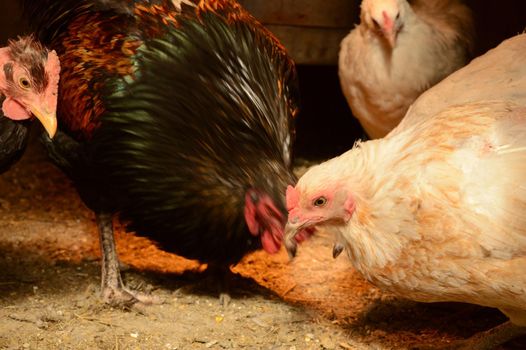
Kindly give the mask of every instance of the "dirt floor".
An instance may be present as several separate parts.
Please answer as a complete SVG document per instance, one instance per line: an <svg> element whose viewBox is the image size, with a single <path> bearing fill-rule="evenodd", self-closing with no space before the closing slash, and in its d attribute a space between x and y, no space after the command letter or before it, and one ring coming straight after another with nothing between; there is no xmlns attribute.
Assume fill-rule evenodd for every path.
<svg viewBox="0 0 526 350"><path fill-rule="evenodd" d="M48 162L38 143L32 143L24 158L9 172L0 177L0 349L315 349L397 349L416 348L422 345L445 345L454 340L464 338L502 322L506 318L496 310L461 304L421 304L397 299L380 291L360 277L351 267L344 255L335 260L331 257L332 246L329 238L322 235L301 246L298 258L290 263L284 251L272 256L259 252L249 255L236 267L231 302L226 308L219 305L217 290L200 264L158 250L148 241L119 231L117 239L119 255L127 268L124 276L127 284L133 288L149 292L162 299L164 303L137 310L125 311L107 307L99 301L99 254L96 228L92 213L84 207L68 180ZM521 339L501 349L526 349L526 339Z"/></svg>

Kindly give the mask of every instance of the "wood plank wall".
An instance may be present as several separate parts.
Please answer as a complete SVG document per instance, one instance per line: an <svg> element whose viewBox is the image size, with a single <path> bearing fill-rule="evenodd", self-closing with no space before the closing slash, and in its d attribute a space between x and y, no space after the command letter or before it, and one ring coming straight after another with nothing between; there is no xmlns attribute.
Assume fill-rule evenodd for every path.
<svg viewBox="0 0 526 350"><path fill-rule="evenodd" d="M280 38L298 64L336 64L340 41L359 20L359 5L362 0L240 0L238 1ZM526 29L526 0L505 0L497 1L465 0L475 13L478 34L478 43L477 54L481 54L498 44L504 39L517 34ZM27 27L22 20L17 0L0 0L0 45L4 45L7 39L28 31Z"/></svg>
<svg viewBox="0 0 526 350"><path fill-rule="evenodd" d="M340 41L358 21L359 11L359 0L239 0L240 3L280 39L298 64L336 64Z"/></svg>

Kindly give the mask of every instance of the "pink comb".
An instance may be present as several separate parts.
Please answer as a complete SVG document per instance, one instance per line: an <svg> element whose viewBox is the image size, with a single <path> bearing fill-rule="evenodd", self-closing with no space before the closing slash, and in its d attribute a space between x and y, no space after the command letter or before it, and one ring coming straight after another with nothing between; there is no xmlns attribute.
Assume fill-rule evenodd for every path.
<svg viewBox="0 0 526 350"><path fill-rule="evenodd" d="M289 185L287 188L286 193L286 203L287 209L289 212L298 207L299 205L299 191L296 190L293 186Z"/></svg>

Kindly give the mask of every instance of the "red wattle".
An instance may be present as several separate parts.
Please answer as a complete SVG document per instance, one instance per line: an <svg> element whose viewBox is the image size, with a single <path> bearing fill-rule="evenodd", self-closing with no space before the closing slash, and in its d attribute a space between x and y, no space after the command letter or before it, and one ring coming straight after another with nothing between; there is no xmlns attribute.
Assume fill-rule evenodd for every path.
<svg viewBox="0 0 526 350"><path fill-rule="evenodd" d="M276 241L274 236L270 231L266 230L261 234L261 241L263 248L267 253L274 254L278 252L281 246L280 242Z"/></svg>

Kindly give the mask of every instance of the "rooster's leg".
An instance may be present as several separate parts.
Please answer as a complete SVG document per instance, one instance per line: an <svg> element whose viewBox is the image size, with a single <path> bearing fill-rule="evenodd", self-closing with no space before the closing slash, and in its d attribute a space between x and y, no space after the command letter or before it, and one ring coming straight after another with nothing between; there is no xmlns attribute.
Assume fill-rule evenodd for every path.
<svg viewBox="0 0 526 350"><path fill-rule="evenodd" d="M102 259L101 293L103 301L113 306L129 307L139 302L147 304L155 302L151 296L132 291L125 287L121 277L118 258L115 245L112 219L112 215L108 213L99 213L96 215L99 231L99 235Z"/></svg>
<svg viewBox="0 0 526 350"><path fill-rule="evenodd" d="M210 273L212 277L217 283L218 288L219 292L219 302L223 307L227 307L230 303L231 299L230 293L233 274L228 266L217 264L209 263L207 269Z"/></svg>

